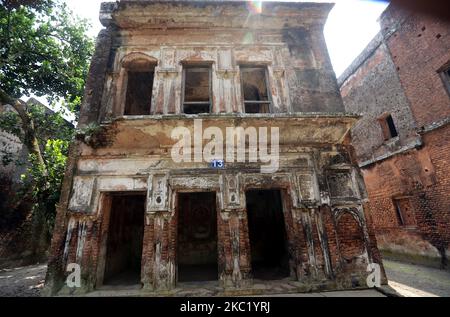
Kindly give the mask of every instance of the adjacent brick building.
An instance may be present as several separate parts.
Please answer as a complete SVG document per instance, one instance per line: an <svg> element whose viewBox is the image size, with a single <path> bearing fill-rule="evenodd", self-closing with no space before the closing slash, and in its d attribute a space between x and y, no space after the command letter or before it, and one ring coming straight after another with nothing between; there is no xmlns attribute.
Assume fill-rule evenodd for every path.
<svg viewBox="0 0 450 317"><path fill-rule="evenodd" d="M264 2L260 8L241 1L123 1L115 3L102 3L100 18L105 28L100 33L91 67L80 117L80 134L72 146L54 231L46 285L49 292L54 294L64 287L67 264L74 263L81 265L82 291L134 283L151 292L171 291L186 281L216 280L225 292L230 290L252 292L255 281L288 279L291 284L291 291L304 291L366 287L367 265L374 262L381 264L374 235L363 205L366 197L363 181L349 146L344 141L358 116L346 114L326 48L323 29L331 4ZM201 158L212 135L228 135L229 129L235 130L249 160L234 159L241 152L227 147L236 142L234 134L216 149L210 158ZM271 162L249 159L268 151L280 158L271 172L260 169ZM174 149L182 140L187 144L183 152L188 158L200 156L199 160L174 160ZM269 134L270 143L251 147L250 141L255 132ZM187 132L195 138L179 138L179 131ZM228 158L220 161L221 148Z"/></svg>
<svg viewBox="0 0 450 317"><path fill-rule="evenodd" d="M346 111L364 114L362 118L351 131L352 140L359 165L362 169L369 197L370 214L374 222L379 247L388 256L402 257L409 260L447 265L450 236L450 50L450 22L427 14L409 11L398 5L390 4L380 17L381 31L338 80Z"/></svg>

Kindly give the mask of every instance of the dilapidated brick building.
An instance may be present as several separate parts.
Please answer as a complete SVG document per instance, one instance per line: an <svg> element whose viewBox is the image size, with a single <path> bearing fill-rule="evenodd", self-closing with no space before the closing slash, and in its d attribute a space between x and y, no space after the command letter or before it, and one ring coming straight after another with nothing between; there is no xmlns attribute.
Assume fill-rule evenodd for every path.
<svg viewBox="0 0 450 317"><path fill-rule="evenodd" d="M345 105L347 111L361 113L365 116L356 124L351 133L359 164L362 169L369 197L370 214L373 219L379 247L387 256L445 266L448 257L450 237L450 44L450 21L416 11L412 12L399 5L390 4L380 18L381 31L338 80Z"/></svg>
<svg viewBox="0 0 450 317"><path fill-rule="evenodd" d="M323 27L332 4L263 2L261 8L239 1L124 1L102 4L100 17L105 28L100 32L91 67L80 117L80 132L72 147L56 221L47 278L47 289L53 294L64 286L67 264L74 263L81 265L82 286L80 291L88 291L110 285L139 284L148 292L170 291L188 281L215 281L225 290L252 290L253 281L286 279L293 282L291 291L304 291L366 287L367 265L374 262L381 264L370 222L365 216L365 189L350 148L345 141L351 127L358 118L345 112L323 37ZM184 159L177 161L173 156L180 129L193 135L195 140L185 139ZM202 158L213 136L227 135L227 139L210 159ZM252 132L270 135L270 144L259 143L252 148ZM269 150L274 162L251 160ZM244 155L231 146L237 142L244 146ZM230 128L243 133L228 135ZM220 160L219 152L226 153L226 159ZM271 170L263 170L267 164L271 164Z"/></svg>

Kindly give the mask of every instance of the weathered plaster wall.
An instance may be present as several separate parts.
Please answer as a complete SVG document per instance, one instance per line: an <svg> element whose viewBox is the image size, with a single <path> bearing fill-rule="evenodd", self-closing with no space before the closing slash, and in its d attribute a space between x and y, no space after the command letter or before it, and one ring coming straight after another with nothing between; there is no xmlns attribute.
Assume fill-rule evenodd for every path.
<svg viewBox="0 0 450 317"><path fill-rule="evenodd" d="M74 261L82 266L83 288L77 292L89 291L102 284L105 265L105 244L108 234L108 220L112 193L134 191L147 193L141 280L145 291L171 291L177 283L176 262L178 216L176 207L177 195L182 192L214 191L217 202L218 260L219 282L225 288L245 289L252 283L251 260L246 209L245 190L279 188L282 192L286 230L289 242L291 280L297 280L301 291L365 287L367 263L381 263L374 238L367 226L362 202L365 198L359 171L349 154L350 147L342 143L357 117L343 113L343 106L325 46L322 30L330 4L285 4L263 3L264 15L251 13L244 2L217 3L213 2L151 2L123 1L119 4L111 3L102 6L101 19L107 28L99 39L92 64L81 114L81 127L102 123L91 133L80 133L72 148L57 218L47 279L47 290L53 294L63 287L65 265ZM185 127L192 135L195 128L194 118L202 120L202 130L213 126L225 136L227 127L279 128L279 168L272 173L261 173L261 162L227 162L224 170L211 169L208 161L175 163L170 154L175 141L170 134L176 127ZM181 115L182 63L200 63L212 64L212 115ZM267 67L273 110L272 114L242 115L239 63L263 65ZM156 64L150 116L122 116L128 67L136 60L142 65ZM247 149L246 153L259 153L260 148ZM345 258L340 249L340 243L345 244Z"/></svg>
<svg viewBox="0 0 450 317"><path fill-rule="evenodd" d="M330 197L333 209L317 209L316 197L327 197L327 189L319 186L312 197L300 196L302 191L307 192L310 184L305 176L313 171L305 165L293 178L292 172L281 172L263 177L259 174L238 173L235 177L230 172L214 173L198 170L192 171L171 169L168 180L165 175L157 176L162 170L155 170L158 180L167 180L170 187L150 190L142 178L135 176L84 176L75 178L75 187L68 208L78 210L77 205L85 199L85 207L78 212L67 214L68 226L64 234L53 238L60 241L63 263L81 263L87 280L94 283L86 287L91 288L100 283L102 269L93 275L91 268L100 267L97 261L102 258L101 243L105 238L100 236L98 232L104 232L107 222L103 217L107 214L107 205L102 198L101 192L141 191L146 187L149 192L147 200L151 212L147 214L144 238L142 282L147 290L170 290L176 284L175 264L177 216L174 208L175 196L178 191L217 190L218 200L218 255L220 279L224 286L244 286L249 283L251 274L244 194L246 188L283 188L286 226L290 243L292 277L306 283L304 291L313 289L323 282L326 288L344 288L358 286L364 287L366 264L375 260L369 247L370 241L361 207L356 204L347 211L348 201L353 198L340 196L338 192ZM358 191L352 181L349 185L340 184L340 186L351 186L350 190L344 191L358 200ZM326 175L349 173L348 167L340 167L333 172L329 170ZM321 178L312 182L328 184L319 174L310 174L313 179ZM233 189L226 180L234 178L238 187ZM239 197L239 204L234 204L230 198L233 194ZM89 199L87 193L95 192L96 199ZM80 179L94 179L92 187L87 186L90 182ZM349 274L359 274L358 283ZM343 219L354 219L342 222L341 213L348 213ZM325 227L323 218L326 213L328 221ZM331 153L322 153L323 158L328 157ZM309 201L310 208L301 207ZM124 175L119 168L116 173ZM328 254L333 249L333 258ZM158 205L158 197L163 197ZM316 162L321 165L326 162Z"/></svg>
<svg viewBox="0 0 450 317"><path fill-rule="evenodd" d="M362 119L352 128L352 141L359 161L362 162L392 153L417 141L418 137L415 131L416 125L407 99L405 95L389 51L383 41L381 35L377 36L350 68L355 72L344 73L339 79L342 97L347 111L363 115ZM385 141L381 126L378 120L385 113L391 114L399 135L395 140Z"/></svg>
<svg viewBox="0 0 450 317"><path fill-rule="evenodd" d="M117 7L109 3L103 5L103 20L108 29L101 31L87 86L85 100L86 111L82 112L80 121L82 125L93 120L103 121L122 115L127 79L123 61L144 57L156 63L151 114L176 114L181 112L182 62L212 63L212 85L214 93L212 113L243 112L240 83L239 64L267 65L274 112L340 112L344 110L323 35L323 23L330 7L326 5L302 4L263 4L264 15L255 14L248 10L246 4L237 2L230 5L233 11L219 4L209 3L190 8L190 14L186 14L185 4L151 3L145 6L132 1L128 4L122 3ZM212 12L215 16L214 21L209 20ZM228 32L222 32L225 26Z"/></svg>

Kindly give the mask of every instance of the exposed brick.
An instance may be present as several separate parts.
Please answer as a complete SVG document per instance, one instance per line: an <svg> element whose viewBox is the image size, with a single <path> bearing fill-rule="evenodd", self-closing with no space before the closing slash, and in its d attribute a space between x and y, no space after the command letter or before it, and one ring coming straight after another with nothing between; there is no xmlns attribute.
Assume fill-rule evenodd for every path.
<svg viewBox="0 0 450 317"><path fill-rule="evenodd" d="M347 70L339 80L346 110L364 113L364 117L352 130L352 141L355 147L358 161L362 166L369 199L366 211L367 222L373 222L380 248L386 251L410 255L412 260L416 256L441 257L442 265L446 265L446 254L449 250L450 221L450 169L449 165L450 149L450 127L448 123L450 116L450 98L439 72L445 65L449 66L450 52L449 22L428 15L410 12L391 3L380 19L381 32ZM376 119L384 112L391 113L399 134L398 138L385 141L381 134L381 128ZM395 201L401 201L399 216Z"/></svg>

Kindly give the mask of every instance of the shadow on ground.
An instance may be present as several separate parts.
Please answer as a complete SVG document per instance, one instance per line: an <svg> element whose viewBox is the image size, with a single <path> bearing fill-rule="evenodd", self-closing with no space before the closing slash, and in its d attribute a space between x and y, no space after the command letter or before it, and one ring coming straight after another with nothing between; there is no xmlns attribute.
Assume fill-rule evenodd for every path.
<svg viewBox="0 0 450 317"><path fill-rule="evenodd" d="M450 272L418 265L414 265L395 261L385 260L384 265L389 281L389 285L403 296L411 297L436 296L450 296ZM0 297L35 297L39 296L44 284L46 269L46 264L36 264L38 265L0 269ZM291 296L322 297L345 296L356 297L383 296L374 290L362 290L360 291L335 292L304 294L281 294L276 296ZM107 296L107 294L96 293L98 295ZM132 296L134 294L123 294Z"/></svg>
<svg viewBox="0 0 450 317"><path fill-rule="evenodd" d="M38 264L36 265L11 268L5 268L0 270L0 297L38 297L44 285L45 276L47 268L46 264Z"/></svg>
<svg viewBox="0 0 450 317"><path fill-rule="evenodd" d="M450 297L450 272L448 271L423 266L388 260L383 260L384 267L389 281L389 286L390 286L403 296L410 297L432 297L430 296L446 297Z"/></svg>

